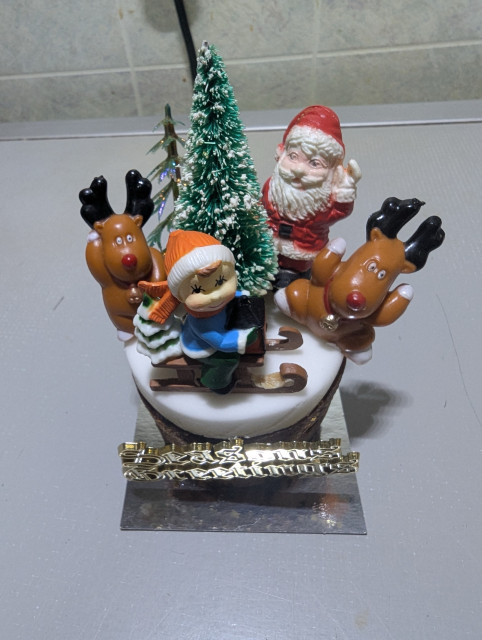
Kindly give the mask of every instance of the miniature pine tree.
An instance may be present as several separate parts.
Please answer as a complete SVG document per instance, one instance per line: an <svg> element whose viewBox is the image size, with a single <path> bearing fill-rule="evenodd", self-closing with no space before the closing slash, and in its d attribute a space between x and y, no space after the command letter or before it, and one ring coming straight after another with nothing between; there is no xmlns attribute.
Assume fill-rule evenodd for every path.
<svg viewBox="0 0 482 640"><path fill-rule="evenodd" d="M213 47L204 42L199 51L191 114L191 127L186 144L186 153L183 166L183 179L178 199L175 204L173 226L180 229L201 231L215 237L232 251L235 256L239 287L253 295L264 295L277 271L277 261L272 242L272 235L267 223L267 215L260 201L260 188L244 132L233 90L228 80L221 57Z"/></svg>
<svg viewBox="0 0 482 640"><path fill-rule="evenodd" d="M149 319L149 314L155 302L151 297L144 293L143 300L137 311L133 321L135 335L138 339L137 346L137 350L142 354L150 357L152 363L156 365L170 359L182 356L182 351L180 345L181 323L179 319L173 315L161 325Z"/></svg>
<svg viewBox="0 0 482 640"><path fill-rule="evenodd" d="M166 158L155 167L147 176L151 180L157 180L161 185L167 180L166 184L153 196L154 210L157 211L159 223L147 238L149 245L156 246L161 250L163 249L161 236L165 228L169 230L174 212L163 218L164 209L170 193L175 201L179 194L179 185L181 181L181 172L180 167L181 159L178 153L177 142L184 146L185 140L177 135L175 128L176 121L172 119L170 105L165 104L165 118L156 126L155 130L163 126L164 130L164 137L151 148L147 153L155 153L160 149L164 150L167 154Z"/></svg>

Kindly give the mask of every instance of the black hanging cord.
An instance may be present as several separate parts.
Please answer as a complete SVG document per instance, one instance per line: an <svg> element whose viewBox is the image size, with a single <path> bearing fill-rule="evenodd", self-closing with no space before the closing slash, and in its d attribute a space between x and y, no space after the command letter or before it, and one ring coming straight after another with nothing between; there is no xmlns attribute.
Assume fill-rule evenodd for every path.
<svg viewBox="0 0 482 640"><path fill-rule="evenodd" d="M191 77L193 84L196 76L196 54L188 21L183 0L174 0L176 10L178 17L178 19L188 56L191 74Z"/></svg>

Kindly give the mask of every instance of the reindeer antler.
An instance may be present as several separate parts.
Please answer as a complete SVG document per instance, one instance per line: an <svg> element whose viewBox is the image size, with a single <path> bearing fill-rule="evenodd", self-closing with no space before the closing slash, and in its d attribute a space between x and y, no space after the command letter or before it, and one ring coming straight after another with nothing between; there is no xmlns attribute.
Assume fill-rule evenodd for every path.
<svg viewBox="0 0 482 640"><path fill-rule="evenodd" d="M424 221L410 238L404 243L406 260L414 264L417 270L421 269L426 263L429 253L441 245L445 237L445 231L441 228L442 222L438 216L431 216Z"/></svg>
<svg viewBox="0 0 482 640"><path fill-rule="evenodd" d="M408 223L418 212L425 203L420 201L416 198L401 200L395 197L385 199L380 210L374 213L369 217L366 227L367 240L369 239L371 230L376 227L387 237L392 239L396 238L398 233L404 225Z"/></svg>
<svg viewBox="0 0 482 640"><path fill-rule="evenodd" d="M94 178L89 188L84 189L79 193L79 197L82 203L81 212L82 217L88 225L92 228L96 222L106 219L114 214L107 197L107 180L102 176ZM125 178L127 193L127 198L125 212L132 216L140 215L143 219L142 226L147 222L153 212L154 206L153 201L150 197L152 186L149 180L145 178L136 170L132 170L127 173Z"/></svg>
<svg viewBox="0 0 482 640"><path fill-rule="evenodd" d="M143 178L139 171L132 170L127 173L125 178L127 191L127 198L125 212L132 216L138 215L142 216L143 220L142 226L147 222L153 212L154 206L153 200L150 196L152 187L151 183L147 178Z"/></svg>
<svg viewBox="0 0 482 640"><path fill-rule="evenodd" d="M385 200L380 210L372 214L368 219L366 227L368 241L372 228L377 228L388 238L395 239L401 228L411 220L425 203L415 198L403 200L393 197ZM431 216L424 221L410 238L404 243L406 260L414 265L417 271L425 265L429 253L441 245L446 234L441 227L441 219L436 216Z"/></svg>
<svg viewBox="0 0 482 640"><path fill-rule="evenodd" d="M102 176L94 178L89 188L83 189L79 194L80 201L82 202L81 215L85 222L93 229L94 223L105 219L109 217L114 213L108 201L107 194L107 180Z"/></svg>

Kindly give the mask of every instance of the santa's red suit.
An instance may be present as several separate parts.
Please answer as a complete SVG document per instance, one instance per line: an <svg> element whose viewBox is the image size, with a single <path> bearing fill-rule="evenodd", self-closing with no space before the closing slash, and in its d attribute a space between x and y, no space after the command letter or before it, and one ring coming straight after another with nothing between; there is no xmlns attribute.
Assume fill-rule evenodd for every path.
<svg viewBox="0 0 482 640"><path fill-rule="evenodd" d="M303 255L312 254L311 259L299 259L279 254L279 263L280 267L301 272L305 271L311 267L311 263L316 254L327 244L330 225L348 216L353 211L354 201L340 203L334 201L314 212L307 218L295 220L284 218L269 198L269 189L271 178L269 178L263 186L262 195L263 204L268 214L268 223L272 230L275 239L287 240L293 244L294 254L298 252Z"/></svg>

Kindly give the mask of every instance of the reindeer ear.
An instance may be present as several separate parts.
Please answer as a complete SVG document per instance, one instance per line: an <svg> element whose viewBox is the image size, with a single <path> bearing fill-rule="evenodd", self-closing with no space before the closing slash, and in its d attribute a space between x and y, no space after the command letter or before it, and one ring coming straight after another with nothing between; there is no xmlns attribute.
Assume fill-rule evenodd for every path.
<svg viewBox="0 0 482 640"><path fill-rule="evenodd" d="M379 228L375 227L370 231L370 240L374 241L379 240L385 237L381 230Z"/></svg>
<svg viewBox="0 0 482 640"><path fill-rule="evenodd" d="M132 217L136 225L140 228L142 227L144 219L143 220L143 216L139 215L136 215Z"/></svg>
<svg viewBox="0 0 482 640"><path fill-rule="evenodd" d="M94 223L93 227L100 235L104 227L105 221L98 221Z"/></svg>
<svg viewBox="0 0 482 640"><path fill-rule="evenodd" d="M412 263L408 261L405 261L404 265L400 272L403 273L412 273L416 271L417 269L417 267Z"/></svg>

